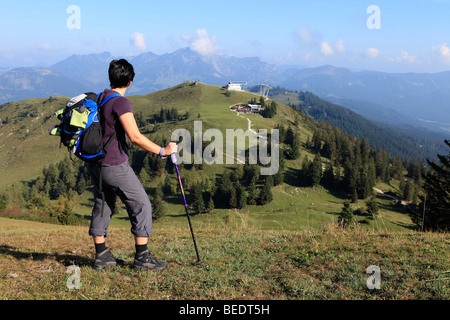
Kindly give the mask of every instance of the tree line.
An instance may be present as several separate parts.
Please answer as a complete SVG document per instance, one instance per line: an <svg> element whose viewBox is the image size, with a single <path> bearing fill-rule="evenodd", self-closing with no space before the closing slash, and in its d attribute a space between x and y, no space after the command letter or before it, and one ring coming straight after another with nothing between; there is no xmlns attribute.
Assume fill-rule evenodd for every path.
<svg viewBox="0 0 450 320"><path fill-rule="evenodd" d="M0 209L12 208L20 211L29 210L23 214L18 214L22 218L50 222L55 222L63 224L71 224L82 221L76 218L75 209L78 197L84 193L91 183L86 167L81 161L73 161L68 157L55 164L51 163L44 167L40 176L33 181L19 184L15 184L0 194Z"/></svg>

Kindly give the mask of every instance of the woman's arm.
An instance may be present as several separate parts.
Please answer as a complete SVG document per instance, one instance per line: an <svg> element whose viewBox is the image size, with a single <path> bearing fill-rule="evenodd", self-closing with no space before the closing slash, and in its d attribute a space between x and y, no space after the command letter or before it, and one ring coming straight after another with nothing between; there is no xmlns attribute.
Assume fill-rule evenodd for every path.
<svg viewBox="0 0 450 320"><path fill-rule="evenodd" d="M119 119L127 135L132 143L147 151L152 153L159 154L162 148L154 143L142 134L140 132L135 119L133 113L129 112L122 115ZM162 155L165 156L169 156L173 153L177 153L177 145L172 142L167 145Z"/></svg>

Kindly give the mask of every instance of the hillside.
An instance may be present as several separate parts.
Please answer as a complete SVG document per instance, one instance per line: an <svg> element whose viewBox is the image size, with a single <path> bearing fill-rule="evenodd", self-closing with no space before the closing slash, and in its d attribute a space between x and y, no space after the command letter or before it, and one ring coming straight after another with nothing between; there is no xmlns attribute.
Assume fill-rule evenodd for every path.
<svg viewBox="0 0 450 320"><path fill-rule="evenodd" d="M55 163L64 158L68 153L64 148L59 149L59 139L48 135L48 129L59 122L51 114L66 104L69 98L59 96L48 98L23 100L4 104L0 106L0 141L2 170L5 174L0 184L0 189L15 182L28 181L35 178L48 163ZM189 120L157 124L157 132L153 133L153 124L149 125L147 134L151 137L157 135L169 139L172 131L178 128L193 129L193 121L201 120L204 128L216 128L225 132L225 129L242 128L245 132L248 128L248 120L244 117L237 117L235 113L229 110L230 106L237 103L246 103L250 99L258 96L247 92L233 92L230 97L226 97L221 87L201 84L197 86L182 84L171 88L146 95L138 96L129 96L136 114L143 118L150 118L159 113L161 108L176 108L180 115L190 112ZM249 115L252 119L253 129L263 128L268 129L273 128L277 122L288 124L294 117L294 112L286 106L280 106L280 113L274 118L269 120L255 115Z"/></svg>
<svg viewBox="0 0 450 320"><path fill-rule="evenodd" d="M347 69L328 65L315 68L307 68L299 71L278 85L293 90L309 91L323 98L358 112L362 104L371 107L361 112L365 117L371 119L380 119L380 111L387 113L391 117L399 114L407 119L411 119L410 123L414 126L423 127L438 131L448 131L450 118L448 111L450 72L415 74L417 73L406 73L402 74L371 71L364 71L354 72ZM392 123L392 118L386 121ZM399 123L405 123L401 119Z"/></svg>
<svg viewBox="0 0 450 320"><path fill-rule="evenodd" d="M298 180L302 167L302 161L315 158L314 151L306 147L313 136L313 128L318 126L313 120L303 117L296 111L286 105L278 104L277 113L273 118L264 118L256 114L237 115L229 110L230 106L239 103L245 103L259 96L246 92L233 92L228 96L221 87L202 84L184 83L171 88L143 96L128 96L134 106L136 115L141 121L141 131L155 141L169 140L172 132L178 128L192 129L195 121L202 121L203 131L209 128L216 128L223 132L227 129L248 129L250 123L253 130L274 128L277 126L294 127L300 145L298 158L285 161L284 182L272 188L273 201L264 205L250 205L240 210L233 210L217 207L211 219L216 222L232 217L240 212L246 215L246 221L266 229L283 229L294 230L300 226L320 227L321 224L336 221L347 195L343 191L326 189L319 185L314 187L305 186ZM13 183L30 182L42 175L42 170L51 163L56 164L67 156L67 150L63 148L59 149L59 139L47 135L47 129L58 122L54 117L49 116L67 102L67 98L57 97L46 99L34 99L1 105L0 116L3 124L0 130L0 139L2 171L0 190L11 187ZM411 220L404 209L398 207L391 199L380 194L377 199L380 209L377 219L370 219L363 212L366 206L365 200L358 200L353 206L361 213L355 218L369 227L384 230L402 230L413 228ZM226 172L234 176L237 165L203 165L201 169L186 165L182 173L188 190L195 184L200 183L218 187L218 180ZM175 194L166 198L168 215L163 219L178 219L184 214L179 195ZM78 216L88 218L90 213L91 197L89 192L85 192L77 201L75 212ZM148 165L149 158L145 152L134 150L131 162L136 172L140 174L143 168ZM180 116L178 121L155 122L155 117L160 114L161 108L175 108ZM156 186L163 183L166 175L155 175L147 186L149 194L153 196ZM396 193L398 182L390 185L380 181L377 185L378 189ZM169 169L174 167L166 163L172 184L176 184L175 176ZM116 219L126 219L126 213L122 210ZM17 186L10 191L11 197L17 197ZM322 166L326 167L328 160L322 157ZM285 152L286 147L283 143L281 152ZM263 187L260 181L257 188Z"/></svg>
<svg viewBox="0 0 450 320"><path fill-rule="evenodd" d="M360 139L365 138L371 143L373 142L376 148L385 149L391 156L399 156L404 159L435 159L437 154L445 153L445 147L444 142L446 135L435 132L422 128L406 125L410 120L397 113L385 113L379 110L380 114L385 120L378 119L378 121L370 120L360 115L365 112L357 113L348 108L330 102L320 98L311 92L299 92L289 91L283 88L275 88L271 90L270 98L285 104L295 105L305 113L311 116L316 120L328 123L346 133L354 135ZM369 107L366 107L365 103L360 101L358 104L363 110L373 110ZM387 124L389 119L397 125ZM406 124L400 125L404 119Z"/></svg>
<svg viewBox="0 0 450 320"><path fill-rule="evenodd" d="M87 231L92 203L91 191L89 185L84 193L54 200L47 206L43 196L26 200L32 192L21 194L20 182L44 181L43 170L50 172L49 163L56 164L52 172L57 176L61 164L68 165L67 150L59 148L59 139L47 135L46 129L58 122L49 115L67 102L65 97L28 100L2 105L0 109L1 122L0 133L3 163L0 189L8 188L12 202L0 214L14 219L0 218L0 256L0 299L93 299L213 300L386 299L448 299L448 235L417 232L407 212L393 200L398 191L398 181L390 179L388 184L381 178L375 183L379 192L374 199L379 209L376 214L367 214L367 199L356 199L352 204L355 222L343 229L337 222L348 194L343 190L328 188L321 185L307 186L299 178L306 160L319 159L321 166L329 168L329 159L319 156L328 142L316 143L315 136L329 132L337 135L341 144L360 147L357 140L348 140L335 128L325 127L290 107L279 103L275 117L265 118L257 114L235 114L228 107L260 97L249 92L233 92L228 95L222 87L203 84L183 83L177 86L147 95L128 97L134 106L141 131L155 141L168 140L175 129L184 128L192 129L195 121L202 121L203 128L232 129L271 129L277 127L294 128L294 137L300 144L298 158L284 160L284 179L271 188L273 199L265 204L249 204L240 209L217 206L210 214L194 214L195 186L201 185L203 189L221 188L226 175L237 176L239 165L185 165L181 167L200 254L207 261L200 267L192 266L195 256L180 195L175 187L164 199L167 213L156 220L150 246L157 257L170 263L165 273L138 273L129 267L133 257L133 241L130 235L128 215L121 205L111 221L108 245L116 256L125 260L126 265L99 274L92 269L93 247ZM172 164L165 162L154 172L150 172L151 155L132 148L131 162L152 199L155 213L159 210L155 200L158 186L177 183ZM77 225L61 226L45 210L62 212L72 205ZM371 266L379 266L381 274L381 288L373 291L367 287L367 269ZM69 266L79 266L81 273L79 290L69 290L66 286L72 271ZM162 121L159 117L174 108L178 115L175 119ZM281 150L284 155L290 148L284 137ZM54 222L50 224L19 220L24 218ZM268 178L255 182L263 191ZM65 181L60 179L57 183L59 189ZM318 144L325 146L322 151L316 149ZM238 189L238 182L233 182L233 188Z"/></svg>
<svg viewBox="0 0 450 320"><path fill-rule="evenodd" d="M58 96L49 98L31 99L15 102L7 103L0 106L0 170L2 174L2 178L0 184L0 190L13 183L35 179L42 171L43 167L47 164L61 160L65 155L59 148L59 141L49 136L48 129L56 123L52 113L66 105L69 98L65 97Z"/></svg>

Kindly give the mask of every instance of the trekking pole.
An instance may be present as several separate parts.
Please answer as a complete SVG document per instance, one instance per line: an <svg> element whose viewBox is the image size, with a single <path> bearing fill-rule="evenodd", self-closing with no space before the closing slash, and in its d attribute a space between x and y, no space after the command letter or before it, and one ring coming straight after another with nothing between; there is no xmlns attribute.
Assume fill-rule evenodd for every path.
<svg viewBox="0 0 450 320"><path fill-rule="evenodd" d="M190 216L188 211L188 207L183 187L181 179L177 162L177 158L175 153L171 154L171 159L176 168L178 180L184 202L185 208L186 213L190 229L195 249L197 257L197 261L193 264L199 265L203 264L204 260L200 258L196 242L195 237L192 226Z"/></svg>

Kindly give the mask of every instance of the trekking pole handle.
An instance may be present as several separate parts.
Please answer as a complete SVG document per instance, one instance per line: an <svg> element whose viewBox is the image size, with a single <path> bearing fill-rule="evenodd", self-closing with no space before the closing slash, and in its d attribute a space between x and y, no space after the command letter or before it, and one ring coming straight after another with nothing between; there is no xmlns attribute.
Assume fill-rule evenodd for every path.
<svg viewBox="0 0 450 320"><path fill-rule="evenodd" d="M172 153L171 155L171 159L173 164L177 164L177 160L176 153Z"/></svg>

